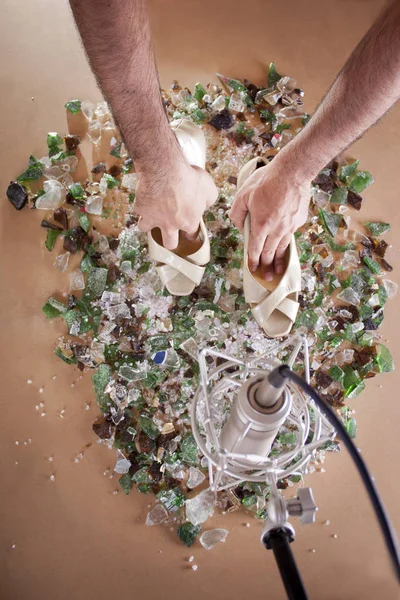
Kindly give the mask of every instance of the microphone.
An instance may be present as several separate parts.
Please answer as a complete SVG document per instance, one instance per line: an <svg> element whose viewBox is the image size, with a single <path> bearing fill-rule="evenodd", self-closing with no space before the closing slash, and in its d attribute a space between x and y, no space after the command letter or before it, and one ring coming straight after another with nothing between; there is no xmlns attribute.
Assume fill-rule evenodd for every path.
<svg viewBox="0 0 400 600"><path fill-rule="evenodd" d="M229 417L220 434L219 443L224 451L245 454L249 453L267 457L277 434L289 414L291 407L291 395L285 387L287 380L281 376L278 370L274 369L269 375L255 376L249 379L240 387L237 398Z"/></svg>

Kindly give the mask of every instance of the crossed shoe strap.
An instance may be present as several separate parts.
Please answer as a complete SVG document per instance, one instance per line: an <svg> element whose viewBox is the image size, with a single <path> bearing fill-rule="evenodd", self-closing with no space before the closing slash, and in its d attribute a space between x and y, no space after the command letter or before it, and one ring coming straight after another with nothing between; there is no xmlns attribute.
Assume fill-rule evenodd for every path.
<svg viewBox="0 0 400 600"><path fill-rule="evenodd" d="M252 312L259 325L263 327L266 322L275 310L278 310L294 323L299 307L298 302L287 297L290 293L294 293L298 290L292 289L283 289L278 287L270 293L257 305L252 308Z"/></svg>

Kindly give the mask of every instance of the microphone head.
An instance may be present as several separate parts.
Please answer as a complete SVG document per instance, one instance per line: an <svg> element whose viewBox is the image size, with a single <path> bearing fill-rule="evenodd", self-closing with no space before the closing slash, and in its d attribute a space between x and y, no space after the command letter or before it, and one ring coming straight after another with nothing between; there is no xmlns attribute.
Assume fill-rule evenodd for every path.
<svg viewBox="0 0 400 600"><path fill-rule="evenodd" d="M193 434L200 450L208 461L210 488L215 491L232 488L243 482L265 483L270 476L281 479L294 475L301 476L307 472L308 463L320 447L333 439L335 432L307 395L290 381L285 381L276 369L282 364L271 355L292 348L287 363L289 367L304 365L304 379L310 380L307 341L299 336L290 336L283 342L277 342L276 347L260 356L246 360L228 356L215 349L206 348L199 353L200 384L192 401L191 410L191 421Z"/></svg>

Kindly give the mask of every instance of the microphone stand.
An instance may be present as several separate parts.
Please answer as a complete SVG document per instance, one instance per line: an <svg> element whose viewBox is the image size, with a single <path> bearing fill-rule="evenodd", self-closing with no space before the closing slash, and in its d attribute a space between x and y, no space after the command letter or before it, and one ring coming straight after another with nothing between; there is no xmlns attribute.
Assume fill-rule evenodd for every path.
<svg viewBox="0 0 400 600"><path fill-rule="evenodd" d="M268 504L268 519L261 536L261 541L265 548L273 551L287 595L289 600L309 600L290 545L295 540L295 530L287 520L289 514L293 516L300 516L303 524L314 522L317 509L310 488L300 488L297 493L297 497L286 501L280 493L276 485L275 477L270 477L271 497Z"/></svg>
<svg viewBox="0 0 400 600"><path fill-rule="evenodd" d="M266 533L263 538L263 544L268 549L272 549L275 557L285 589L289 600L308 600L308 596L305 589L293 554L290 545L294 538L292 530L287 527L273 528Z"/></svg>

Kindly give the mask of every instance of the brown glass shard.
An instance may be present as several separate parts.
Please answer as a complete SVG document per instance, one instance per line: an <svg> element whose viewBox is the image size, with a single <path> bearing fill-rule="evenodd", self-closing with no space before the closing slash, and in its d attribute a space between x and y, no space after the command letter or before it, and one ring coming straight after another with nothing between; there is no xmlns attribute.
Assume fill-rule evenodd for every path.
<svg viewBox="0 0 400 600"><path fill-rule="evenodd" d="M16 210L22 210L28 200L28 196L26 188L18 182L11 182L8 187L6 193L8 199Z"/></svg>
<svg viewBox="0 0 400 600"><path fill-rule="evenodd" d="M220 112L213 117L208 123L218 130L225 130L229 129L233 126L234 122L234 117L232 113L226 108Z"/></svg>
<svg viewBox="0 0 400 600"><path fill-rule="evenodd" d="M50 229L56 231L62 231L62 227L59 226L44 219L41 222L41 227L48 229Z"/></svg>
<svg viewBox="0 0 400 600"><path fill-rule="evenodd" d="M65 209L63 208L59 208L53 213L54 220L61 224L61 225L64 229L68 229L68 217Z"/></svg>
<svg viewBox="0 0 400 600"><path fill-rule="evenodd" d="M121 169L118 165L114 165L109 168L108 173L109 174L114 177L118 177L121 173Z"/></svg>
<svg viewBox="0 0 400 600"><path fill-rule="evenodd" d="M362 197L358 194L352 191L348 191L347 202L347 204L351 206L357 210L360 210L362 205Z"/></svg>
<svg viewBox="0 0 400 600"><path fill-rule="evenodd" d="M78 147L81 142L80 136L69 134L64 137L65 144L68 151L75 151Z"/></svg>
<svg viewBox="0 0 400 600"><path fill-rule="evenodd" d="M385 270L389 272L393 271L393 267L384 259L382 258L380 262L382 266Z"/></svg>
<svg viewBox="0 0 400 600"><path fill-rule="evenodd" d="M100 162L94 166L91 171L93 174L97 174L104 173L106 170L106 166L104 162Z"/></svg>
<svg viewBox="0 0 400 600"><path fill-rule="evenodd" d="M105 421L101 423L95 423L91 426L93 430L100 439L110 439L112 434L112 425L109 421Z"/></svg>

